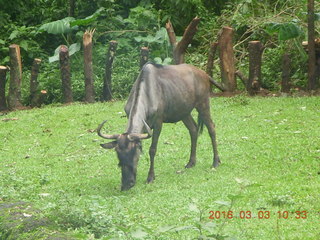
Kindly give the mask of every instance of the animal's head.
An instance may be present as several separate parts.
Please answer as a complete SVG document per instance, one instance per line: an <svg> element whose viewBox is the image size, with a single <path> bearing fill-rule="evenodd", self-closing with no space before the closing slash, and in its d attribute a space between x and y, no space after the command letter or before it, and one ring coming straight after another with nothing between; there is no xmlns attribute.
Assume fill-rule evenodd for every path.
<svg viewBox="0 0 320 240"><path fill-rule="evenodd" d="M119 161L119 167L121 167L122 176L121 181L121 190L127 190L134 186L136 182L136 178L137 168L138 162L142 147L141 140L151 137L151 131L148 126L148 134L136 134L134 133L130 134L126 133L122 134L116 134L110 135L101 133L101 129L106 121L102 122L97 129L97 131L99 136L106 139L113 139L114 141L100 145L104 148L109 149L115 148ZM147 126L145 122L146 128Z"/></svg>

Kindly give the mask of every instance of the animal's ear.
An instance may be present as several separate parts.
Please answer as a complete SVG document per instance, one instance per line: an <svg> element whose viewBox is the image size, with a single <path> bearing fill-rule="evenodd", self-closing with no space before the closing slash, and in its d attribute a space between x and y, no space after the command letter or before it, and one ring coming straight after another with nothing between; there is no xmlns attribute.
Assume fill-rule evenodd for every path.
<svg viewBox="0 0 320 240"><path fill-rule="evenodd" d="M116 147L117 143L117 141L113 141L108 143L102 144L100 144L100 146L107 149L111 149L115 147Z"/></svg>

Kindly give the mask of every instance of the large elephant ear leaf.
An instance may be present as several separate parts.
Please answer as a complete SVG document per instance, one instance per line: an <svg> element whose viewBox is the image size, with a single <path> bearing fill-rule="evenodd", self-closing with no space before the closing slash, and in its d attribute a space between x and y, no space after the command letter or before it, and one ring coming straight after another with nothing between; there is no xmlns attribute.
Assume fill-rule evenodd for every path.
<svg viewBox="0 0 320 240"><path fill-rule="evenodd" d="M39 31L45 31L52 34L65 34L77 29L77 26L71 27L69 23L75 20L73 17L66 17L66 18L59 20L47 23L42 25L39 29Z"/></svg>
<svg viewBox="0 0 320 240"><path fill-rule="evenodd" d="M79 51L80 51L81 47L81 44L79 43L74 43L69 46L69 56L73 55L74 54ZM56 48L53 56L49 57L49 63L51 63L59 60L59 54L60 46Z"/></svg>
<svg viewBox="0 0 320 240"><path fill-rule="evenodd" d="M290 21L292 22L278 23L274 22L265 24L264 30L269 34L271 35L277 32L278 38L281 41L285 41L291 39L296 38L303 35L303 33L300 27L296 21Z"/></svg>
<svg viewBox="0 0 320 240"><path fill-rule="evenodd" d="M296 23L292 22L287 22L289 23L283 23L280 28L278 35L279 40L283 40L283 41L295 38L300 36L303 34L300 28Z"/></svg>
<svg viewBox="0 0 320 240"><path fill-rule="evenodd" d="M101 13L106 9L102 7L100 8L93 14L83 19L72 19L74 20L70 21L70 25L71 27L78 26L85 26L90 24L96 20L101 14Z"/></svg>

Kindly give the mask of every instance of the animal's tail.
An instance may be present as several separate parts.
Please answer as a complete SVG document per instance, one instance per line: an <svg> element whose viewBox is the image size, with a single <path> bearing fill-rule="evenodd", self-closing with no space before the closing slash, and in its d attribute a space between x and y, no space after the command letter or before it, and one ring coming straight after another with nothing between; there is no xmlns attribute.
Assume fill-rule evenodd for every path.
<svg viewBox="0 0 320 240"><path fill-rule="evenodd" d="M199 135L202 134L204 126L204 122L199 113L198 115L198 133Z"/></svg>

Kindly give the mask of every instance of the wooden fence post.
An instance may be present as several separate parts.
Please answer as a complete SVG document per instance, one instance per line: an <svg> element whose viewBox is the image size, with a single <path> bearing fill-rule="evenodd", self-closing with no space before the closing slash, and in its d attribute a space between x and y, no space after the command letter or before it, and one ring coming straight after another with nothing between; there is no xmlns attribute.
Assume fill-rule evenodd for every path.
<svg viewBox="0 0 320 240"><path fill-rule="evenodd" d="M140 70L141 70L143 66L147 63L149 56L149 51L148 47L142 47L140 53Z"/></svg>
<svg viewBox="0 0 320 240"><path fill-rule="evenodd" d="M220 64L222 81L228 92L233 92L236 90L237 86L235 76L235 66L234 59L233 42L232 44L233 38L233 29L229 27L224 27L221 34L219 38L219 48Z"/></svg>
<svg viewBox="0 0 320 240"><path fill-rule="evenodd" d="M102 101L108 101L112 99L112 80L111 82L112 76L112 66L114 59L116 51L117 45L118 43L115 41L110 41L109 44L109 48L107 54L106 64L105 71L105 76L104 80L102 97Z"/></svg>
<svg viewBox="0 0 320 240"><path fill-rule="evenodd" d="M290 90L290 63L291 63L290 59L290 55L287 53L286 52L283 56L282 61L282 77L281 88L281 92L283 92L288 93Z"/></svg>
<svg viewBox="0 0 320 240"><path fill-rule="evenodd" d="M72 90L71 83L71 73L70 69L69 52L68 47L64 45L61 45L60 48L59 52L60 68L61 73L62 87L63 99L64 103L68 103L73 102Z"/></svg>
<svg viewBox="0 0 320 240"><path fill-rule="evenodd" d="M5 93L6 79L7 67L3 66L0 66L0 111L7 110L7 106Z"/></svg>
<svg viewBox="0 0 320 240"><path fill-rule="evenodd" d="M206 72L208 75L212 77L213 73L214 56L215 56L218 45L218 42L213 42L215 43L211 43L210 46L208 57Z"/></svg>
<svg viewBox="0 0 320 240"><path fill-rule="evenodd" d="M187 48L191 42L194 36L197 31L197 26L200 22L200 18L196 17L190 22L190 23L186 29L185 30L182 39L178 42L176 42L176 38L175 33L173 29L173 27L170 21L166 24L166 28L169 38L171 44L173 48L173 54L174 62L175 64L179 64L184 63L184 55Z"/></svg>
<svg viewBox="0 0 320 240"><path fill-rule="evenodd" d="M251 41L250 40L248 50L249 48L249 76L248 80L246 84L246 88L249 94L252 95L260 90L261 84L261 72L262 56L263 48L264 50L262 43L259 41Z"/></svg>
<svg viewBox="0 0 320 240"><path fill-rule="evenodd" d="M10 63L10 81L9 92L7 101L9 109L13 109L22 106L21 101L21 90L22 72L22 68L20 50L20 46L15 44L13 44L9 46Z"/></svg>
<svg viewBox="0 0 320 240"><path fill-rule="evenodd" d="M84 65L85 85L85 101L90 103L94 102L95 95L94 90L93 68L92 63L92 38L95 31L96 30L89 30L91 31L86 31L83 36L84 54Z"/></svg>
<svg viewBox="0 0 320 240"><path fill-rule="evenodd" d="M317 86L316 79L316 63L315 42L315 15L314 4L314 0L308 0L308 89L311 90L315 90Z"/></svg>
<svg viewBox="0 0 320 240"><path fill-rule="evenodd" d="M37 95L39 94L39 90L38 88L39 84L37 80L38 75L41 62L41 59L35 58L33 62L31 73L30 84L30 105L33 107L38 105L37 101L38 97Z"/></svg>

